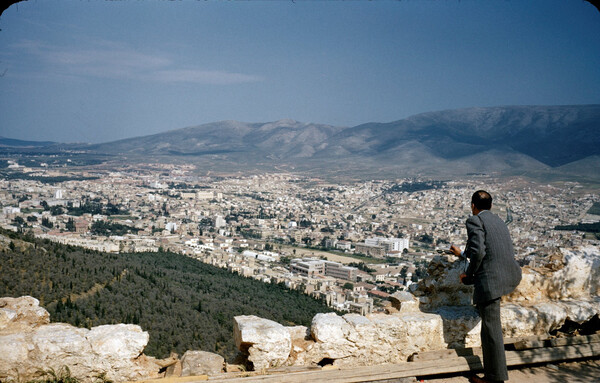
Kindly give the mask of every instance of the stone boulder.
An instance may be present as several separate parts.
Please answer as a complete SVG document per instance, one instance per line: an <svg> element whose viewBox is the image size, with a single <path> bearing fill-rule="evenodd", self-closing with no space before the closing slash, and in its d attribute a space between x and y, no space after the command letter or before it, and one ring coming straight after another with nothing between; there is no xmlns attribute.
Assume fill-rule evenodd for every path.
<svg viewBox="0 0 600 383"><path fill-rule="evenodd" d="M127 359L133 359L139 356L143 351L149 340L149 334L143 331L139 326L130 324L118 324L114 325L105 325L93 327L87 335L87 339L92 347L92 351L97 355L104 358Z"/></svg>
<svg viewBox="0 0 600 383"><path fill-rule="evenodd" d="M314 347L315 343L311 336L310 331L306 326L290 326L285 328L289 331L292 343L292 347L290 355L285 363L287 365L304 365L311 364L306 360L307 352L309 351Z"/></svg>
<svg viewBox="0 0 600 383"><path fill-rule="evenodd" d="M441 318L436 314L417 313L399 313L391 315L381 314L374 314L366 317L355 314L347 314L341 317L334 313L318 314L314 317L311 327L311 333L315 341L314 345L308 349L304 358L298 358L303 360L304 364L330 364L342 366L373 365L406 361L409 356L415 352L447 348L443 338L443 330Z"/></svg>
<svg viewBox="0 0 600 383"><path fill-rule="evenodd" d="M436 309L435 313L441 316L443 323L443 332L444 340L450 348L475 347L480 346L480 342L481 320L475 306L444 306Z"/></svg>
<svg viewBox="0 0 600 383"><path fill-rule="evenodd" d="M260 370L268 368L280 366L287 360L290 354L292 343L290 333L287 328L280 324L273 321L255 316L236 316L234 319L234 336L237 348L241 351L248 354L248 360L253 363L254 370Z"/></svg>
<svg viewBox="0 0 600 383"><path fill-rule="evenodd" d="M25 297L15 298L8 297L0 298L0 331L6 332L13 331L22 331L20 330L31 328L50 323L50 316L47 310L39 306L39 300L30 296L23 296Z"/></svg>
<svg viewBox="0 0 600 383"><path fill-rule="evenodd" d="M542 266L534 268L527 266L523 267L523 280L513 293L503 298L501 315L503 324L503 331L506 337L517 337L535 335L542 335L561 328L568 320L581 325L600 313L600 301L598 297L600 282L600 247L588 246L566 250L558 250L546 258ZM428 268L429 275L417 284L414 293L420 301L420 310L440 314L444 323L444 339L451 347L474 346L479 345L480 321L478 314L471 304L472 288L460 284L458 276L465 268L465 262L451 255L435 256Z"/></svg>
<svg viewBox="0 0 600 383"><path fill-rule="evenodd" d="M420 311L419 307L421 302L414 295L407 291L400 291L394 293L388 297L392 305L397 311L402 313L411 312L416 312Z"/></svg>
<svg viewBox="0 0 600 383"><path fill-rule="evenodd" d="M434 257L428 266L427 272L427 276L416 284L412 285L413 290L413 294L419 298L421 302L420 309L423 311L434 311L437 307L450 306L463 306L471 304L473 291L473 287L461 284L459 280L459 276L466 268L466 261L452 255L445 254Z"/></svg>
<svg viewBox="0 0 600 383"><path fill-rule="evenodd" d="M39 301L30 297L20 298L0 298L0 317L4 318L0 331L0 381L10 380L25 381L40 377L40 372L51 368L57 371L66 366L70 367L71 374L84 382L92 382L99 374L105 374L108 379L118 382L149 378L159 377L160 366L154 358L147 357L141 353L149 340L149 334L136 325L112 325L94 327L90 330L61 323L49 323L49 316L47 311L39 306Z"/></svg>
<svg viewBox="0 0 600 383"><path fill-rule="evenodd" d="M551 301L574 300L588 300L597 296L600 292L600 248L591 246L572 249L562 249L558 252L548 257L547 263L541 267L534 268L527 266L523 267L523 277L521 283L513 293L505 297L504 301L528 305Z"/></svg>
<svg viewBox="0 0 600 383"><path fill-rule="evenodd" d="M182 369L181 376L215 375L221 373L223 370L225 361L223 357L217 354L203 351L186 351L181 359Z"/></svg>
<svg viewBox="0 0 600 383"><path fill-rule="evenodd" d="M566 319L577 323L581 324L590 320L596 315L600 315L600 302L597 300L579 300L575 301L571 300L564 300L556 303L564 309L566 315Z"/></svg>

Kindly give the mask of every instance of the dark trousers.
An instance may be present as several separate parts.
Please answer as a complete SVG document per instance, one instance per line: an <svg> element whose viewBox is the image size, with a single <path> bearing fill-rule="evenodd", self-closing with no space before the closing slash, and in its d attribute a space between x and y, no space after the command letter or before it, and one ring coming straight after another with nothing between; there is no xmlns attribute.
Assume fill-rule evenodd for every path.
<svg viewBox="0 0 600 383"><path fill-rule="evenodd" d="M477 304L477 308L482 321L481 332L481 339L483 355L483 362L486 379L491 380L504 381L508 380L508 376L500 315L500 298Z"/></svg>

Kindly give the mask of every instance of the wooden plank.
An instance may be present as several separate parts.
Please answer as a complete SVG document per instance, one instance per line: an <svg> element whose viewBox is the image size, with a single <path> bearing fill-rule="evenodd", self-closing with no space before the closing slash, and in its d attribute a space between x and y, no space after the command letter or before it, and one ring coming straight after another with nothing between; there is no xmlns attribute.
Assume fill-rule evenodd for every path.
<svg viewBox="0 0 600 383"><path fill-rule="evenodd" d="M584 344L563 346L551 347L539 349L533 349L518 351L506 351L507 363L509 366L526 364L541 363L574 359L596 356L600 356L600 343L598 342Z"/></svg>
<svg viewBox="0 0 600 383"><path fill-rule="evenodd" d="M320 370L323 368L320 366L284 366L286 367L281 367L273 368L268 370L268 373L289 373L296 372L309 371Z"/></svg>
<svg viewBox="0 0 600 383"><path fill-rule="evenodd" d="M436 360L476 355L477 356L481 356L482 352L480 347L476 347L474 348L445 349L442 350L428 351L414 354L409 357L409 362L416 362L432 360Z"/></svg>
<svg viewBox="0 0 600 383"><path fill-rule="evenodd" d="M472 348L467 348L449 349L430 351L423 352L414 354L409 357L409 361L413 361L436 360L444 358L448 358L473 355L481 356L482 352L480 347L476 347ZM523 342L538 342L543 341L549 338L549 335L541 335L537 336L531 336L515 338L505 338L504 341L505 347L519 344Z"/></svg>
<svg viewBox="0 0 600 383"><path fill-rule="evenodd" d="M504 338L504 343L505 345L514 344L521 341L542 341L550 338L550 334L545 334L541 335L524 336L520 337L510 337Z"/></svg>
<svg viewBox="0 0 600 383"><path fill-rule="evenodd" d="M134 383L188 383L201 382L205 382L209 379L208 375L200 375L198 376L174 377L161 378L157 379L138 380Z"/></svg>
<svg viewBox="0 0 600 383"><path fill-rule="evenodd" d="M466 356L447 359L435 360L363 367L335 370L301 372L286 374L256 376L245 378L221 379L214 377L209 378L210 382L235 383L304 383L309 382L348 383L372 382L418 376L427 376L468 371L479 371L483 368L481 358L477 356ZM585 344L518 351L506 351L507 362L509 366L576 359L596 356L600 356L600 342Z"/></svg>
<svg viewBox="0 0 600 383"><path fill-rule="evenodd" d="M580 336L576 336L561 338L556 338L547 340L533 341L529 341L525 340L517 342L514 345L517 350L533 349L537 348L563 346L581 344L589 343L600 342L600 334L594 334L592 335Z"/></svg>

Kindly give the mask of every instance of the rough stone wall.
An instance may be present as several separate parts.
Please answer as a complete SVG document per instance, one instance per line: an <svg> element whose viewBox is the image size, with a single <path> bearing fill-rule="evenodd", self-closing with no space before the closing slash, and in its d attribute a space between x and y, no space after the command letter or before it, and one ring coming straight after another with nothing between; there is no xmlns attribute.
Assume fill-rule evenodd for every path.
<svg viewBox="0 0 600 383"><path fill-rule="evenodd" d="M31 297L20 298L0 298L0 381L25 381L40 377L40 370L53 369L58 372L63 366L69 367L72 375L86 381L93 381L99 374L105 374L108 379L118 382L147 378L158 377L160 366L154 358L144 356L142 352L150 336L138 326L121 324L100 326L90 329L78 328L62 323L50 323L49 313L43 308L39 307L39 301Z"/></svg>
<svg viewBox="0 0 600 383"><path fill-rule="evenodd" d="M338 366L373 365L406 361L412 353L451 347L471 347L479 345L480 320L476 310L471 304L472 288L459 284L458 275L464 270L465 264L450 255L434 258L429 267L429 276L419 283L413 291L394 294L391 298L390 314L356 315L316 314L309 328L303 326L287 327L275 322L254 316L239 316L234 318L234 335L238 349L246 356L256 371L281 366L303 366L331 364ZM178 371L173 375L219 374L225 362L217 355L196 351L185 353L183 360L156 360L141 353L148 342L148 333L134 325L99 326L88 330L61 323L49 324L49 313L32 297L0 298L0 381L24 381L39 377L39 370L69 366L73 375L88 383L101 374L116 382L161 377L159 370ZM537 268L523 267L523 280L515 292L504 298L501 310L504 336L509 337L541 335L560 328L568 321L581 324L600 314L600 247L588 247L564 250L550 256L546 265Z"/></svg>
<svg viewBox="0 0 600 383"><path fill-rule="evenodd" d="M243 346L238 348L248 354L248 358L253 364L255 370L284 365L296 366L332 364L338 366L374 365L404 361L415 352L433 349L447 348L443 336L443 324L439 315L417 312L391 314L378 314L363 316L356 314L348 314L341 316L334 313L318 314L313 318L309 336L305 327L286 327L269 320L253 316L235 316L236 343Z"/></svg>
<svg viewBox="0 0 600 383"><path fill-rule="evenodd" d="M452 256L435 257L428 268L429 276L420 282L413 291L394 294L391 298L393 314L374 314L363 317L356 314L337 315L333 313L315 315L310 328L288 328L289 334L284 333L282 325L252 316L252 326L263 330L264 334L247 336L238 329L248 326L249 317L235 317L236 339L244 346L239 349L248 353L255 367L265 368L283 365L311 365L329 363L341 366L372 365L405 361L414 352L447 348L480 346L480 318L475 308L471 305L472 287L460 284L458 276L465 270L465 263ZM568 320L579 324L589 321L600 313L600 247L585 247L561 251L549 257L546 265L537 268L523 267L523 282L513 293L503 299L501 313L504 337L519 337L544 334L561 328ZM277 357L273 357L274 344L286 346L277 348ZM274 339L276 333L282 339ZM279 325L277 331L270 332Z"/></svg>
<svg viewBox="0 0 600 383"><path fill-rule="evenodd" d="M540 267L533 268L528 266L522 267L523 279L515 291L502 299L501 313L504 333L505 337L516 337L532 335L542 335L562 327L567 320L582 324L600 313L600 248L593 245L574 249L559 250L548 257L546 263ZM443 318L445 340L451 347L466 346L478 346L480 329L478 313L471 305L472 287L461 285L458 280L458 276L464 269L464 263L452 255L436 257L429 266L429 276L419 283L413 293L421 302L420 309L426 312L437 313Z"/></svg>

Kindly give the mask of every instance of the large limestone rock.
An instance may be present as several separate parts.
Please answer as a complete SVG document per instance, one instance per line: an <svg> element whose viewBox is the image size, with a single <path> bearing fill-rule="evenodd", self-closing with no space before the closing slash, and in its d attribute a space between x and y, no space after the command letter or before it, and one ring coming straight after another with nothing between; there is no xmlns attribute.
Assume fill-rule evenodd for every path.
<svg viewBox="0 0 600 383"><path fill-rule="evenodd" d="M320 313L313 317L311 328L311 333L313 338L317 343L318 347L313 349L314 351L311 356L314 362L317 363L326 358L335 360L346 358L356 353L358 346L356 343L357 334L355 329L345 318L341 317L334 313ZM365 317L365 323L371 323ZM357 325L360 323L352 323Z"/></svg>
<svg viewBox="0 0 600 383"><path fill-rule="evenodd" d="M291 327L286 327L289 331L292 342L292 347L290 355L285 363L287 365L299 365L301 366L310 364L307 360L307 352L313 348L315 343L311 336L310 331L306 326L289 326Z"/></svg>
<svg viewBox="0 0 600 383"><path fill-rule="evenodd" d="M476 347L480 345L481 320L477 311L474 306L444 306L436 309L435 313L441 316L443 323L443 332L444 340L450 348Z"/></svg>
<svg viewBox="0 0 600 383"><path fill-rule="evenodd" d="M600 294L600 247L588 246L574 249L562 250L548 257L547 264L541 267L533 268L527 266L523 268L523 277L521 283L513 293L506 297L505 301L528 305L549 301L572 300L588 300Z"/></svg>
<svg viewBox="0 0 600 383"><path fill-rule="evenodd" d="M439 315L416 312L414 313L399 313L391 315L381 314L376 314L366 317L355 314L347 314L341 317L334 313L318 314L314 317L311 327L311 332L315 342L314 346L307 351L307 357L303 360L312 364L326 361L338 366L372 365L405 361L414 352L447 348L443 338L443 329L441 319Z"/></svg>
<svg viewBox="0 0 600 383"><path fill-rule="evenodd" d="M540 335L535 332L536 328L539 328L537 315L537 311L532 308L511 304L506 304L501 307L501 319L503 326L503 333L505 337L523 337L531 335Z"/></svg>
<svg viewBox="0 0 600 383"><path fill-rule="evenodd" d="M38 327L32 332L27 340L33 343L34 351L29 354L27 362L32 367L36 365L47 366L56 370L64 365L70 368L73 376L80 377L87 375L88 371L95 370L94 362L91 358L92 354L92 349L89 342L85 336L89 333L88 329L74 327L68 324L60 323L56 323Z"/></svg>
<svg viewBox="0 0 600 383"><path fill-rule="evenodd" d="M160 366L154 358L146 357L142 352L150 336L137 325L121 325L99 326L91 329L79 328L63 323L49 323L49 313L39 306L37 299L30 297L20 298L0 298L0 318L3 318L0 327L0 381L10 380L25 381L39 377L41 371L52 368L57 371L64 366L69 366L72 375L86 382L92 382L99 374L106 374L107 378L116 382L128 381L144 378L159 377Z"/></svg>
<svg viewBox="0 0 600 383"><path fill-rule="evenodd" d="M544 265L535 268L523 267L523 278L521 283L513 293L503 298L502 315L504 336L511 337L542 335L561 328L567 320L580 324L588 321L600 313L600 302L598 298L600 283L600 247L588 246L580 248L559 251L547 257ZM465 263L453 255L434 257L428 268L429 276L417 284L414 293L420 299L420 310L440 314L444 323L444 339L451 347L476 346L480 343L479 338L480 328L479 317L471 305L472 289L460 284L458 276L465 268Z"/></svg>
<svg viewBox="0 0 600 383"><path fill-rule="evenodd" d="M574 300L579 301L591 300L600 294L600 246L588 246L571 249L559 249L556 253L549 255L544 266L533 268L528 266L522 267L523 275L521 283L513 293L503 298L503 302L515 303L526 306L552 301ZM419 297L427 297L422 302L421 309L427 311L434 311L437 307L446 306L462 306L471 304L472 287L460 284L458 276L465 270L466 262L452 255L442 255L434 257L428 268L428 276L417 284L413 294Z"/></svg>
<svg viewBox="0 0 600 383"><path fill-rule="evenodd" d="M419 307L421 302L414 295L409 292L405 291L400 291L394 293L388 298L393 306L397 311L402 313L411 312L416 312L420 311Z"/></svg>
<svg viewBox="0 0 600 383"><path fill-rule="evenodd" d="M463 306L471 304L473 291L473 287L459 283L459 275L464 272L466 265L465 261L452 255L441 255L433 258L428 267L427 271L428 275L415 286L413 292L415 296L421 298L421 310L426 311L434 311L437 307L450 306Z"/></svg>
<svg viewBox="0 0 600 383"><path fill-rule="evenodd" d="M33 346L29 343L27 341L25 334L17 333L12 334L0 334L0 380L4 380L6 377L11 376L8 371L11 368L23 365L27 362L29 352L33 350Z"/></svg>
<svg viewBox="0 0 600 383"><path fill-rule="evenodd" d="M564 323L567 317L567 313L560 304L549 302L544 302L531 307L537 312L537 323L534 327L533 333L530 335L542 335L560 328ZM511 324L507 323L505 327L507 327Z"/></svg>
<svg viewBox="0 0 600 383"><path fill-rule="evenodd" d="M48 311L39 306L39 301L33 297L25 296L26 297L14 298L8 297L0 298L0 330L5 332L14 331L20 331L24 329L31 328L50 323L50 317Z"/></svg>
<svg viewBox="0 0 600 383"><path fill-rule="evenodd" d="M391 315L375 314L367 317L356 314L348 314L341 316L334 313L317 314L313 319L310 330L310 338L306 327L301 326L285 328L287 336L280 334L281 327L274 322L252 316L235 317L235 337L239 350L247 352L256 369L272 367L282 364L296 366L333 364L339 366L373 365L406 361L413 353L428 350L444 349L448 346L444 341L442 318L438 315L419 312L410 312ZM278 353L266 351L273 349L275 342L285 345L285 352ZM292 339L293 345L291 353L286 339Z"/></svg>
<svg viewBox="0 0 600 383"><path fill-rule="evenodd" d="M203 351L186 351L181 359L182 369L181 376L215 375L220 373L223 371L224 363L225 362L223 357L217 354Z"/></svg>
<svg viewBox="0 0 600 383"><path fill-rule="evenodd" d="M248 360L253 363L254 370L260 370L281 365L287 360L290 354L292 345L290 333L286 327L273 321L254 316L236 316L234 319L234 336L237 348L241 351L249 354Z"/></svg>
<svg viewBox="0 0 600 383"><path fill-rule="evenodd" d="M95 327L87 334L87 338L94 353L103 358L126 359L132 359L138 357L143 351L149 340L149 334L143 331L139 326L130 324L119 324L115 325L104 325Z"/></svg>

